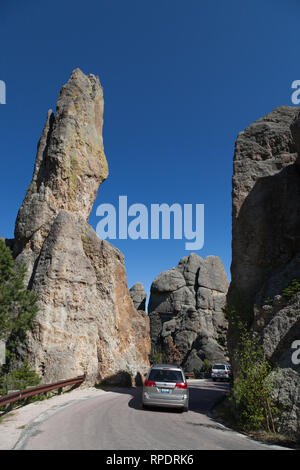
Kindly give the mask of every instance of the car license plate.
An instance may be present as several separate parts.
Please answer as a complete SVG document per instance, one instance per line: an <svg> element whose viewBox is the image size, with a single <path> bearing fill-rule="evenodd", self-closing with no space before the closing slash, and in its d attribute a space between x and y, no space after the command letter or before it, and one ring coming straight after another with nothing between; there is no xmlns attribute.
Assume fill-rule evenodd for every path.
<svg viewBox="0 0 300 470"><path fill-rule="evenodd" d="M164 393L169 393L169 389L161 389L161 392Z"/></svg>

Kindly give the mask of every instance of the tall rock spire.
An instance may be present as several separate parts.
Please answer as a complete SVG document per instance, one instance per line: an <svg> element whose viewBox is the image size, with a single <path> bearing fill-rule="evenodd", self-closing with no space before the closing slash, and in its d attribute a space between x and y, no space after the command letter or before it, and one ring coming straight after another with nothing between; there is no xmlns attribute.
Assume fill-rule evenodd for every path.
<svg viewBox="0 0 300 470"><path fill-rule="evenodd" d="M98 78L93 75L86 76L79 68L72 72L70 79L61 89L56 108L56 116L50 109L38 146L33 178L18 214L15 229L15 254L17 255L27 246L26 256L34 261L50 228L53 221L59 211L63 209L81 216L87 221L93 204L96 198L99 186L108 177L108 167L104 151L102 134L104 101L103 96L103 91Z"/></svg>
<svg viewBox="0 0 300 470"><path fill-rule="evenodd" d="M39 311L23 348L23 354L42 377L45 383L86 373L88 384L117 374L121 370L131 374L133 378L144 372L149 365L148 358L150 350L149 322L145 313L136 311L128 291L123 254L105 241L99 239L87 221L99 187L109 174L104 152L102 135L103 117L103 92L98 78L93 75L86 76L77 68L72 74L67 84L62 87L57 103L56 116L49 110L46 123L39 142L33 178L17 217L15 230L14 251L17 261L26 263L28 270L28 287L37 293L39 301Z"/></svg>

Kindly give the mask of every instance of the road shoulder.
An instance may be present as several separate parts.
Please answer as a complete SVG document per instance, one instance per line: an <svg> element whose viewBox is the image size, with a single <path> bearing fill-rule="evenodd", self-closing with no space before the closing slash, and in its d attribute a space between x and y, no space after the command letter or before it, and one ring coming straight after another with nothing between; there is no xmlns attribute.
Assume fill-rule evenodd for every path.
<svg viewBox="0 0 300 470"><path fill-rule="evenodd" d="M46 400L35 402L19 408L14 409L6 415L3 416L3 420L0 424L0 450L9 450L13 449L31 424L38 419L43 417L45 415L51 414L59 410L60 408L71 405L79 401L96 397L106 393L105 391L91 387L86 388L81 388L52 397Z"/></svg>

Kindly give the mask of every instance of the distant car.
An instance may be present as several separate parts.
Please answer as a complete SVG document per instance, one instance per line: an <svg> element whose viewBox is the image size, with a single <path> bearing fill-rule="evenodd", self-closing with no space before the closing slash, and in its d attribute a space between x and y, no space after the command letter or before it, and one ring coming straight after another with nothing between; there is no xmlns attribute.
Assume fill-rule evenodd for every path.
<svg viewBox="0 0 300 470"><path fill-rule="evenodd" d="M182 409L182 411L188 411L189 401L189 392L187 382L182 368L176 365L164 364L157 364L152 366L143 385L143 390L142 403L144 408L149 406L162 407L169 407Z"/></svg>
<svg viewBox="0 0 300 470"><path fill-rule="evenodd" d="M218 379L223 381L225 380L229 381L232 373L230 365L226 364L214 364L212 367L211 373L211 377L213 381L216 381Z"/></svg>

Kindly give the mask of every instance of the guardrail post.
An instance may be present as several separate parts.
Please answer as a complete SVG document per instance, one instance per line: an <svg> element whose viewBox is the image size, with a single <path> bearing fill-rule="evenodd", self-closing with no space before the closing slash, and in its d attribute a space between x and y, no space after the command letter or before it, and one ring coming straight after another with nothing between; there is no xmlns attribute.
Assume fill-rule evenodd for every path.
<svg viewBox="0 0 300 470"><path fill-rule="evenodd" d="M5 406L5 412L10 412L12 410L13 406L12 402L11 404L10 402L9 404Z"/></svg>

